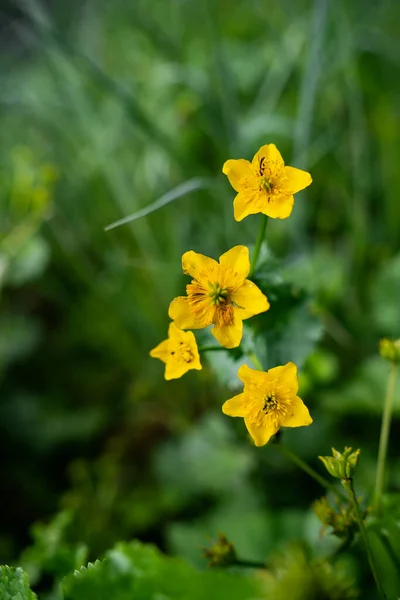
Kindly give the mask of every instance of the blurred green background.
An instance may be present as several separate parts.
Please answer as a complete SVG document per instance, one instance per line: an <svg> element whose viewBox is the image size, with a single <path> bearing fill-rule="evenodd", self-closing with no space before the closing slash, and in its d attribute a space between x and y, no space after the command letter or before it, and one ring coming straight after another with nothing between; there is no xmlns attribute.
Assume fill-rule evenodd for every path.
<svg viewBox="0 0 400 600"><path fill-rule="evenodd" d="M59 535L71 545L85 545L92 560L119 539L139 538L202 565L199 547L223 530L247 559L261 560L293 539L303 539L319 551L336 543L320 536L320 526L309 506L323 491L268 446L259 450L248 443L243 424L221 415L221 403L231 395L236 380L227 375L223 356L210 355L203 371L166 384L162 364L148 357L148 351L167 335L169 301L184 290L179 258L188 248L215 257L237 244L254 244L259 222L255 215L238 224L232 219L233 192L220 170L226 158L251 158L261 144L276 143L287 163L310 171L315 182L297 198L289 220L268 222L266 258L271 294L281 327L264 356L266 368L275 367L274 357L296 361L301 369L301 394L315 419L312 428L284 432L288 443L319 470L317 456L345 444L363 448L360 468L361 494L372 490L387 367L376 354L380 336L400 336L400 148L399 3L394 0L279 0L170 0L35 2L0 2L0 460L0 562L14 562L32 541L32 523L45 522L62 510L50 528L35 525L35 551L25 550L24 562L33 566L41 547L45 555ZM400 492L400 464L396 442L400 433L400 398L396 400L391 449L391 490ZM166 206L128 224L105 231L106 226L160 200ZM293 301L285 304L273 289L281 284ZM370 582L367 572L354 571L360 581Z"/></svg>

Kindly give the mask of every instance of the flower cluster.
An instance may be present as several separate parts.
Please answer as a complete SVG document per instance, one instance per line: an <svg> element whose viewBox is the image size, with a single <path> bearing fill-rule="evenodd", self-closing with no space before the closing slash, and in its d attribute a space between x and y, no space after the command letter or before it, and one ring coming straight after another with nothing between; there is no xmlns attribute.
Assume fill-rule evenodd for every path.
<svg viewBox="0 0 400 600"><path fill-rule="evenodd" d="M268 310L271 306L266 296L252 280L248 279L251 267L248 247L239 244L221 255L218 261L190 250L182 255L182 271L191 277L191 282L186 285L186 295L175 298L170 304L168 313L171 320L167 338L149 353L151 357L158 358L165 363L165 380L179 378L189 370L202 368L195 336L191 330L212 327L211 332L217 341L226 349L237 348L240 344L243 333L243 321ZM298 395L297 367L292 363L271 369L267 372L254 370L245 365L240 366L238 375L244 384L244 392L223 403L222 411L227 415L243 417L247 428L256 446L265 445L281 426L290 427L309 425L312 421L307 409ZM311 176L307 172L285 165L279 152L274 144L261 146L251 162L243 159L225 161L223 169L232 186L238 193L234 201L234 218L239 221L251 214L262 213L272 218L286 218L291 214L295 193L311 184Z"/></svg>

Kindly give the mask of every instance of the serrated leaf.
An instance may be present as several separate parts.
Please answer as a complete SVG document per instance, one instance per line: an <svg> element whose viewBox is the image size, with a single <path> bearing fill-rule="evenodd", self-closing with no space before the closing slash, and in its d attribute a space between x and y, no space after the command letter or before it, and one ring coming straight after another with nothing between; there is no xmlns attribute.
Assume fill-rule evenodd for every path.
<svg viewBox="0 0 400 600"><path fill-rule="evenodd" d="M261 581L255 578L223 571L198 571L182 559L166 557L154 547L136 542L118 544L114 549L108 552L105 559L76 574L68 576L63 582L64 600L146 600L207 600L214 597L220 600L256 600L264 596Z"/></svg>
<svg viewBox="0 0 400 600"><path fill-rule="evenodd" d="M1 600L34 600L38 597L31 591L27 575L21 568L17 568L6 566L0 566L0 596Z"/></svg>

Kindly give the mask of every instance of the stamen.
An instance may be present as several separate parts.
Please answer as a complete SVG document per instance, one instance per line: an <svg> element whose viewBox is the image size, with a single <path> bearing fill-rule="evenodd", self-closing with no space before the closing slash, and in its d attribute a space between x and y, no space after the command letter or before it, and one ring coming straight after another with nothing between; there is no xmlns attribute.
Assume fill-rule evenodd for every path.
<svg viewBox="0 0 400 600"><path fill-rule="evenodd" d="M214 320L214 324L218 326L230 326L234 324L234 314L233 305L230 303L226 303L220 306L219 306L215 313Z"/></svg>
<svg viewBox="0 0 400 600"><path fill-rule="evenodd" d="M265 190L267 193L272 191L274 188L274 184L271 180L270 177L264 176L266 177L262 177L260 185L260 191Z"/></svg>
<svg viewBox="0 0 400 600"><path fill-rule="evenodd" d="M268 414L275 410L279 409L279 404L278 400L277 400L274 392L271 393L264 397L264 404L262 409L265 414Z"/></svg>
<svg viewBox="0 0 400 600"><path fill-rule="evenodd" d="M191 363L194 359L194 355L189 345L184 343L185 342L180 342L178 347L171 351L170 352L171 356L175 356L173 358L179 362Z"/></svg>

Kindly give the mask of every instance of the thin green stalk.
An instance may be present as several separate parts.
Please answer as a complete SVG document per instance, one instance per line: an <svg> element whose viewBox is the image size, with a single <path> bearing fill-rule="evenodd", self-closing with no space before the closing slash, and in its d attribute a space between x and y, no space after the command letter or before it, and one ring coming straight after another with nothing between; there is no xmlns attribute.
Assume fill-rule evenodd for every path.
<svg viewBox="0 0 400 600"><path fill-rule="evenodd" d="M330 490L338 496L342 500L347 500L338 488L335 487L330 481L326 479L306 463L296 454L286 446L281 444L274 444L274 447L295 464L316 481L323 487Z"/></svg>
<svg viewBox="0 0 400 600"><path fill-rule="evenodd" d="M359 504L355 493L352 478L345 481L347 482L346 488L349 493L350 499L353 505L355 513L359 526L360 531L367 553L370 567L377 587L383 599L387 598L382 586L377 569L375 561L369 541L368 535L366 530L364 524Z"/></svg>
<svg viewBox="0 0 400 600"><path fill-rule="evenodd" d="M267 565L261 562L254 561L248 560L236 559L232 564L232 566L237 566L250 568L257 569L268 569Z"/></svg>
<svg viewBox="0 0 400 600"><path fill-rule="evenodd" d="M228 349L222 346L209 345L205 345L203 346L199 346L198 349L199 352L218 351L224 351L228 350Z"/></svg>
<svg viewBox="0 0 400 600"><path fill-rule="evenodd" d="M254 352L248 352L247 355L250 359L254 365L257 369L262 371L264 370L262 365L258 358L257 357Z"/></svg>
<svg viewBox="0 0 400 600"><path fill-rule="evenodd" d="M268 219L267 215L262 215L260 226L257 238L252 257L251 262L249 277L253 275L255 270L262 243L264 238Z"/></svg>
<svg viewBox="0 0 400 600"><path fill-rule="evenodd" d="M382 497L384 485L384 478L387 453L394 397L394 393L397 373L397 365L393 362L390 370L387 387L383 414L381 428L379 447L375 489L375 510L378 515L381 511L382 503Z"/></svg>

